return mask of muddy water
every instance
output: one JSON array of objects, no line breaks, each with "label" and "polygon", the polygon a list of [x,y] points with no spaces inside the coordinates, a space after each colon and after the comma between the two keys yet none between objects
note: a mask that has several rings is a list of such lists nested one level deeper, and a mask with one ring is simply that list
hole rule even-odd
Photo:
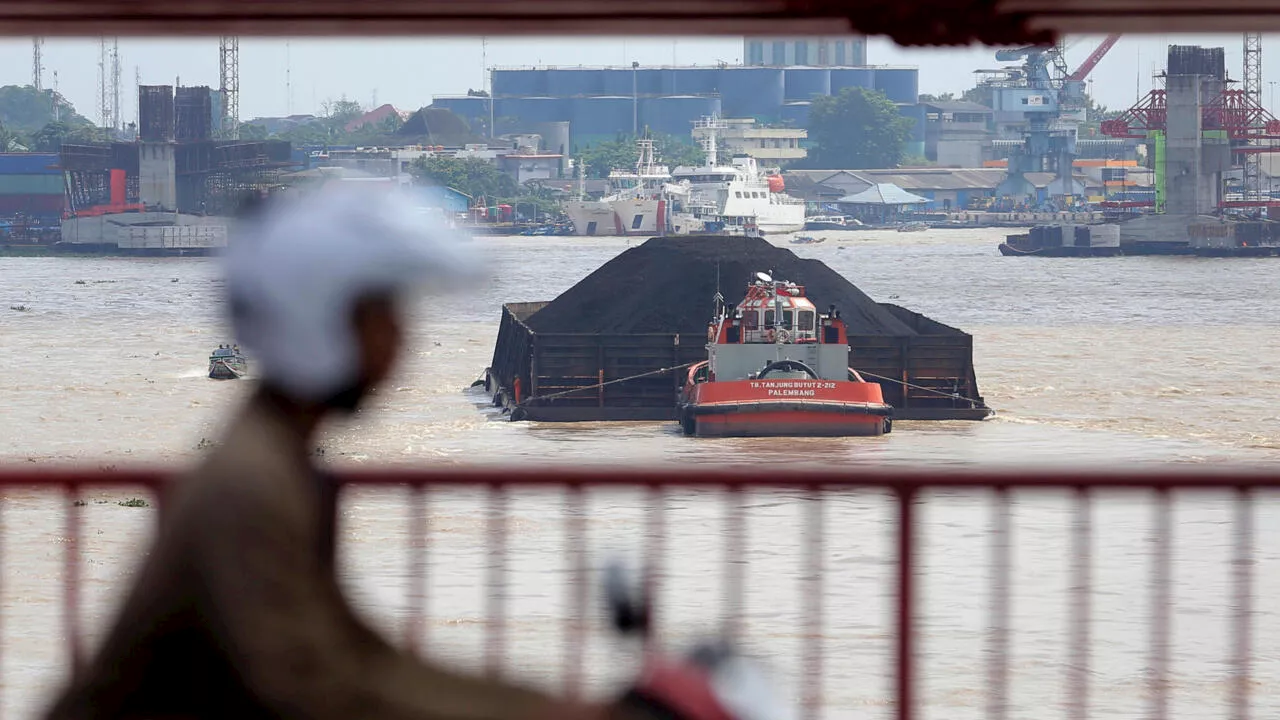
[{"label": "muddy water", "polygon": [[[465,388],[487,365],[502,301],[548,300],[629,245],[627,239],[479,238],[475,247],[490,258],[496,282],[474,295],[436,299],[418,309],[414,350],[399,377],[360,419],[327,434],[324,457],[335,464],[629,464],[872,465],[955,467],[1272,463],[1280,456],[1279,267],[1274,261],[1173,258],[1060,259],[1000,258],[997,230],[932,233],[816,233],[828,241],[796,251],[825,261],[877,299],[892,301],[974,334],[979,385],[999,416],[984,423],[898,423],[887,437],[850,440],[688,440],[668,423],[545,425],[510,423]],[[207,351],[227,339],[220,320],[215,262],[189,259],[0,259],[0,461],[25,467],[74,461],[92,466],[193,461],[246,386],[204,378]],[[823,692],[831,717],[888,717],[890,703],[891,507],[882,497],[848,494],[827,502]],[[984,497],[947,495],[924,505],[923,700],[928,718],[978,718],[984,711],[989,505]],[[63,653],[58,585],[66,500],[12,490],[5,498],[0,577],[0,675],[8,717],[29,717],[59,676]],[[1148,699],[1147,609],[1151,513],[1146,497],[1111,497],[1098,507],[1092,703],[1098,716],[1135,717]],[[1013,602],[1012,700],[1017,714],[1065,707],[1069,505],[1062,497],[1023,496],[1015,504],[1016,579]],[[1176,717],[1217,714],[1226,695],[1230,507],[1219,498],[1177,503],[1173,679]],[[521,493],[513,504],[508,668],[532,681],[552,683],[560,676],[567,602],[563,509],[560,497]],[[766,493],[749,497],[747,636],[798,690],[803,646],[801,539],[807,504],[791,493]],[[481,497],[452,493],[433,498],[429,650],[474,668],[483,658],[485,519]],[[711,627],[719,614],[723,503],[714,494],[673,495],[663,630],[674,640]],[[400,493],[360,492],[344,508],[344,556],[353,595],[376,622],[394,631],[402,617],[407,573],[405,507]],[[118,505],[127,495],[93,495],[86,507],[86,622],[96,631],[147,535],[152,509]],[[600,492],[590,502],[591,559],[638,548],[644,526],[643,497]],[[1278,630],[1271,606],[1258,601],[1254,693],[1258,718],[1280,712]],[[598,633],[585,649],[596,689],[626,676],[631,650]],[[1274,597],[1276,517],[1266,503],[1259,511],[1258,596]]]}]

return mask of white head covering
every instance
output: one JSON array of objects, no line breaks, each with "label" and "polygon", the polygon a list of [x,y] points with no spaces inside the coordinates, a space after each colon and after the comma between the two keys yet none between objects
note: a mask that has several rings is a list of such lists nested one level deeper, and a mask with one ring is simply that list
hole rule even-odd
[{"label": "white head covering", "polygon": [[250,221],[229,245],[225,263],[227,291],[233,304],[233,330],[257,366],[255,374],[299,401],[321,401],[355,380],[359,361],[351,324],[354,302],[372,292],[441,291],[481,279],[479,263],[460,242],[462,235],[415,209],[401,193],[349,183],[331,183],[315,193],[272,203],[259,218]]}]

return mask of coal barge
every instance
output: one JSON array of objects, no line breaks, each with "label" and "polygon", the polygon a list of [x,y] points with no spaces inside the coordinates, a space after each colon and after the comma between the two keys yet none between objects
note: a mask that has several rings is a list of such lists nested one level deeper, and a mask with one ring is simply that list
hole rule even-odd
[{"label": "coal barge", "polygon": [[1052,225],[1032,227],[1027,234],[1011,235],[998,247],[1003,256],[1072,257],[1102,257],[1164,255],[1207,257],[1280,257],[1280,222],[1232,222],[1209,216],[1156,216],[1140,217],[1123,223],[1095,225]]},{"label": "coal barge", "polygon": [[617,256],[554,300],[505,304],[493,357],[481,381],[496,405],[510,411],[510,419],[555,422],[600,421],[674,421],[679,419],[679,398],[691,366],[707,360],[708,321],[722,292],[738,292],[763,268],[803,285],[816,307],[838,309],[846,326],[849,348],[848,367],[879,384],[895,420],[981,420],[993,414],[980,396],[973,364],[973,336],[904,308],[875,301],[820,261],[804,259],[758,238],[704,236],[654,238]]}]

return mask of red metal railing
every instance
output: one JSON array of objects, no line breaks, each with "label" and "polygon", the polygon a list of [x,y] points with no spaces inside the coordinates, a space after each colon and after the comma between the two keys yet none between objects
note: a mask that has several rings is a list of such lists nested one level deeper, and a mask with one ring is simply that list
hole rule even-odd
[{"label": "red metal railing", "polygon": [[[824,500],[854,490],[873,490],[890,495],[894,509],[894,565],[896,606],[893,624],[895,717],[907,720],[917,716],[917,505],[923,494],[985,491],[994,495],[989,539],[991,594],[988,601],[986,717],[1002,720],[1009,716],[1010,592],[1014,545],[1011,541],[1013,494],[1047,490],[1068,491],[1073,499],[1070,554],[1069,661],[1066,665],[1069,718],[1089,718],[1095,495],[1103,491],[1144,491],[1152,494],[1154,551],[1151,572],[1149,675],[1150,718],[1169,718],[1168,689],[1174,495],[1207,491],[1231,492],[1234,506],[1231,597],[1223,599],[1232,606],[1229,713],[1233,720],[1250,718],[1255,539],[1254,506],[1258,491],[1280,488],[1280,473],[1083,475],[1043,474],[806,473],[619,471],[361,472],[341,475],[344,486],[406,486],[410,488],[408,573],[412,608],[404,627],[405,643],[417,648],[426,616],[429,496],[438,489],[487,488],[486,543],[494,558],[485,580],[488,618],[485,666],[497,674],[507,648],[506,637],[510,491],[528,488],[559,489],[568,493],[563,521],[570,567],[565,625],[564,691],[574,697],[582,692],[589,579],[585,544],[586,506],[583,492],[590,488],[637,488],[647,491],[646,566],[655,597],[670,552],[666,497],[673,489],[721,489],[726,499],[724,576],[726,629],[734,633],[741,623],[745,576],[743,549],[746,529],[742,498],[748,492],[768,489],[803,492],[804,624],[801,665],[805,716],[817,717],[821,711],[824,656],[822,645],[824,586],[828,579]],[[0,488],[41,487],[74,500],[89,489],[163,488],[164,476],[157,472],[0,472]],[[63,620],[74,669],[83,655],[81,624],[81,504],[70,501],[66,510],[63,585]]]}]

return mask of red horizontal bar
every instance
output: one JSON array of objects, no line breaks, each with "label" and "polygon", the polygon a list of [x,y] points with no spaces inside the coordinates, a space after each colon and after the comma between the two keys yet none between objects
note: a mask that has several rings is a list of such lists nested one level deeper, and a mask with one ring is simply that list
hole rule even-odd
[{"label": "red horizontal bar", "polygon": [[[1280,488],[1280,469],[1243,467],[1209,472],[1171,467],[1139,471],[1113,472],[1014,470],[971,471],[887,470],[810,471],[804,470],[762,472],[758,470],[708,469],[675,470],[659,468],[620,470],[611,468],[589,469],[464,469],[445,471],[369,470],[338,472],[339,482],[349,485],[439,485],[462,486],[488,485],[546,487],[585,486],[856,487],[909,492],[921,489],[990,487],[1055,489],[1078,488],[1119,489],[1185,489]],[[95,471],[66,468],[34,470],[0,469],[0,486],[99,487],[160,487],[176,472],[153,469]]]}]

